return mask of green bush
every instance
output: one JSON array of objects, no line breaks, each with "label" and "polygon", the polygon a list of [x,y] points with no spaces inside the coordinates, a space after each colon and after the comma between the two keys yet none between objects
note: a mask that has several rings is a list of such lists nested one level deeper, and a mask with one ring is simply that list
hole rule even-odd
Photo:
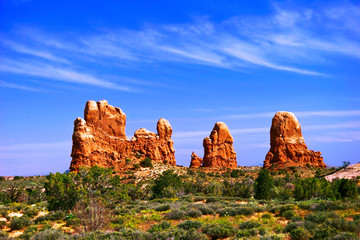
[{"label": "green bush", "polygon": [[256,178],[254,186],[255,194],[255,198],[258,199],[271,199],[272,197],[272,192],[274,187],[273,178],[270,173],[268,169],[264,168],[259,172],[259,174],[257,178]]},{"label": "green bush", "polygon": [[202,215],[210,215],[214,213],[214,210],[213,209],[208,207],[204,205],[205,206],[200,205],[199,207],[198,205],[198,209],[201,211]]},{"label": "green bush", "polygon": [[200,210],[196,209],[189,209],[191,210],[187,211],[187,215],[190,217],[195,218],[201,217],[202,216],[202,212]]},{"label": "green bush", "polygon": [[146,158],[140,162],[140,166],[146,168],[147,167],[151,167],[149,168],[153,167],[152,162],[153,161],[149,158]]},{"label": "green bush", "polygon": [[203,232],[213,239],[225,238],[230,237],[235,235],[237,231],[236,230],[229,222],[224,222],[219,222],[211,223],[207,225],[203,228]]},{"label": "green bush", "polygon": [[20,230],[31,225],[31,222],[29,218],[25,215],[21,217],[13,217],[10,223],[10,229],[13,230]]},{"label": "green bush", "polygon": [[196,221],[189,220],[185,221],[177,225],[177,227],[178,227],[185,230],[195,229],[199,229],[202,225],[203,224],[199,221]]},{"label": "green bush", "polygon": [[35,226],[30,226],[32,227],[27,228],[20,237],[21,239],[25,239],[27,240],[31,238],[32,236],[36,234],[38,230]]},{"label": "green bush", "polygon": [[51,229],[46,229],[42,231],[40,231],[32,237],[29,239],[34,240],[66,240],[67,238],[67,237],[62,230],[58,229],[53,229],[49,228]]},{"label": "green bush", "polygon": [[182,189],[183,184],[180,177],[171,170],[166,170],[168,171],[164,171],[162,175],[160,175],[156,180],[155,178],[154,184],[152,187],[154,198],[160,198],[165,196],[165,198],[168,194],[167,190],[172,189],[175,195]]},{"label": "green bush", "polygon": [[32,218],[36,216],[37,214],[38,216],[39,210],[39,209],[32,207],[28,208],[27,208],[24,213],[26,215],[30,218]]},{"label": "green bush", "polygon": [[288,220],[292,219],[293,217],[297,216],[296,212],[293,210],[288,210],[284,212],[282,214],[280,214]]},{"label": "green bush", "polygon": [[7,240],[8,239],[7,236],[9,235],[8,232],[0,230],[0,239]]},{"label": "green bush", "polygon": [[170,211],[172,212],[167,213],[165,217],[168,219],[177,220],[183,219],[186,215],[186,212],[184,211],[175,209],[175,210]]},{"label": "green bush", "polygon": [[300,227],[293,229],[290,233],[291,239],[294,240],[308,240],[311,236],[311,235],[305,228]]},{"label": "green bush", "polygon": [[57,210],[59,211],[52,211],[48,214],[46,215],[40,216],[33,221],[37,224],[46,221],[55,221],[63,219],[66,217],[66,212],[61,210]]},{"label": "green bush", "polygon": [[160,212],[166,211],[171,209],[171,206],[167,204],[165,204],[160,206],[154,209],[157,211]]},{"label": "green bush", "polygon": [[4,228],[6,225],[6,221],[0,221],[0,230]]},{"label": "green bush", "polygon": [[240,224],[239,227],[241,229],[248,229],[257,228],[261,226],[261,223],[258,222],[254,220],[249,220],[251,221],[247,221]]},{"label": "green bush", "polygon": [[162,222],[159,224],[152,225],[150,229],[147,231],[151,233],[158,232],[168,229],[172,226],[171,225],[169,222],[165,221],[163,222]]}]

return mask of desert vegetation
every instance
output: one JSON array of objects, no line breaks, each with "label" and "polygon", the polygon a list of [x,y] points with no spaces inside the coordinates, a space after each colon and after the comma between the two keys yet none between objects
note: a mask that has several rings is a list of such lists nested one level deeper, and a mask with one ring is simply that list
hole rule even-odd
[{"label": "desert vegetation", "polygon": [[329,182],[322,177],[335,169],[322,169],[293,167],[285,170],[273,171],[257,168],[246,168],[231,170],[226,169],[216,172],[189,169],[177,167],[163,171],[158,177],[144,179],[136,183],[135,171],[144,168],[150,169],[155,167],[149,158],[132,171],[119,175],[113,169],[96,167],[81,169],[77,172],[51,174],[47,176],[30,177],[8,180],[0,179],[0,239],[196,239],[335,239],[360,239],[360,209],[358,180],[343,179]]}]

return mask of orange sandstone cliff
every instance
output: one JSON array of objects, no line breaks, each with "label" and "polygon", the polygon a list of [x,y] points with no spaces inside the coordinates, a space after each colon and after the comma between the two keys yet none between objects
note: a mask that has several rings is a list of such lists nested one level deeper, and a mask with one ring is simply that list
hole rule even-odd
[{"label": "orange sandstone cliff", "polygon": [[277,112],[273,118],[270,133],[270,149],[265,158],[264,165],[265,168],[281,168],[295,166],[304,166],[308,164],[312,166],[321,167],[326,167],[319,151],[315,152],[312,150],[308,150],[302,135],[300,124],[294,114],[289,112]]},{"label": "orange sandstone cliff", "polygon": [[157,122],[157,134],[142,128],[137,130],[131,140],[128,139],[125,132],[126,120],[126,114],[119,108],[109,105],[105,99],[96,103],[95,101],[88,101],[85,106],[84,119],[77,118],[74,123],[73,143],[71,155],[72,159],[70,167],[70,171],[76,171],[82,166],[88,167],[96,165],[104,167],[113,167],[117,170],[124,168],[128,163],[125,159],[133,159],[149,157],[155,162],[161,162],[176,166],[175,151],[171,138],[172,130],[170,123],[166,120],[162,118]]}]

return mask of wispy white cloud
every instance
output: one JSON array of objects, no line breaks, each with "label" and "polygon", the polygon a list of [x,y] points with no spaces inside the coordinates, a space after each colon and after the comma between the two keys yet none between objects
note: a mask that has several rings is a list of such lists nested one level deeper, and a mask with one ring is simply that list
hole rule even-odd
[{"label": "wispy white cloud", "polygon": [[0,66],[0,71],[39,77],[72,83],[85,84],[91,85],[123,91],[135,91],[128,87],[122,86],[96,77],[89,74],[78,72],[70,69],[48,65],[32,63],[2,59]]},{"label": "wispy white cloud", "polygon": [[20,144],[6,145],[0,146],[0,151],[3,152],[9,152],[16,151],[14,152],[29,151],[37,151],[46,149],[47,151],[50,150],[58,150],[60,149],[69,148],[70,150],[72,142],[70,141],[58,141],[60,142],[56,142],[36,143],[28,143]]},{"label": "wispy white cloud", "polygon": [[70,63],[67,59],[55,56],[53,53],[40,50],[33,49],[23,45],[7,40],[3,39],[0,39],[1,43],[9,47],[14,51],[22,53],[27,54],[52,61],[69,64]]},{"label": "wispy white cloud", "polygon": [[294,112],[294,113],[296,116],[305,118],[306,117],[317,117],[315,116],[324,117],[339,117],[356,116],[360,116],[360,110],[335,110],[333,111],[312,111],[298,112]]},{"label": "wispy white cloud", "polygon": [[9,88],[17,89],[21,90],[32,91],[39,92],[37,91],[42,91],[41,89],[37,88],[30,87],[18,84],[8,82],[0,80],[0,87]]},{"label": "wispy white cloud", "polygon": [[301,128],[303,129],[310,130],[320,130],[335,129],[352,128],[359,128],[360,126],[360,121],[351,121],[349,122],[342,122],[327,124],[308,125],[307,125]]}]

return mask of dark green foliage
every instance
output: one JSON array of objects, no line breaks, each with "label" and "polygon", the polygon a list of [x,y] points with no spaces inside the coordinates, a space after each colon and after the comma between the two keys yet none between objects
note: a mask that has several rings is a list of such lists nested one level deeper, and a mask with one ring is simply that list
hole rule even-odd
[{"label": "dark green foliage", "polygon": [[334,193],[332,187],[330,183],[324,179],[312,178],[308,178],[304,179],[300,179],[295,183],[294,196],[296,200],[302,200],[321,197],[322,198],[330,198],[334,197]]},{"label": "dark green foliage", "polygon": [[191,210],[187,211],[187,215],[190,217],[195,218],[201,217],[202,216],[202,212],[200,210],[196,209],[189,209]]},{"label": "dark green foliage", "polygon": [[185,211],[174,209],[176,210],[173,210],[167,214],[166,213],[166,217],[167,219],[178,220],[182,219],[186,216],[186,212]]},{"label": "dark green foliage", "polygon": [[22,239],[27,239],[27,240],[31,238],[32,236],[36,234],[38,230],[35,226],[30,226],[32,227],[27,228],[20,237]]},{"label": "dark green foliage", "polygon": [[211,223],[207,225],[203,228],[203,232],[207,235],[213,239],[225,238],[233,236],[236,234],[236,229],[228,222],[214,222],[216,223]]},{"label": "dark green foliage", "polygon": [[356,196],[356,184],[354,181],[347,179],[344,178],[334,182],[335,186],[335,188],[337,191],[339,195],[338,196],[342,198],[355,198]]},{"label": "dark green foliage", "polygon": [[257,178],[256,178],[254,186],[255,194],[255,198],[258,199],[271,199],[272,189],[273,191],[274,186],[273,182],[273,178],[270,174],[269,170],[264,168],[259,172],[259,174]]},{"label": "dark green foliage", "polygon": [[145,168],[146,167],[153,167],[152,162],[153,161],[149,158],[146,158],[140,162],[140,166]]},{"label": "dark green foliage", "polygon": [[31,240],[63,240],[67,239],[67,237],[62,230],[58,229],[53,229],[49,228],[51,229],[46,229],[42,231],[40,231],[31,238]]},{"label": "dark green foliage", "polygon": [[247,221],[240,224],[239,227],[241,229],[248,229],[257,228],[261,226],[261,223],[258,222],[253,220],[249,220],[251,221]]},{"label": "dark green foliage", "polygon": [[203,224],[199,221],[196,221],[189,220],[185,221],[177,225],[177,227],[181,228],[185,230],[196,229],[200,228],[202,225]]},{"label": "dark green foliage", "polygon": [[18,230],[22,229],[31,225],[31,222],[29,218],[30,217],[24,216],[20,217],[13,217],[10,223],[10,229],[13,230]]},{"label": "dark green foliage", "polygon": [[317,212],[311,213],[305,216],[305,220],[308,221],[315,222],[313,223],[319,224],[323,223],[328,219],[332,218],[336,218],[340,217],[334,212],[330,211],[321,211]]},{"label": "dark green foliage", "polygon": [[308,230],[304,229],[306,228],[299,227],[294,229],[290,232],[291,239],[294,240],[306,240],[310,238],[311,236],[311,235]]},{"label": "dark green foliage", "polygon": [[59,173],[54,174],[50,173],[46,178],[47,180],[44,185],[46,192],[47,199],[48,203],[48,208],[51,212],[51,210],[71,210],[75,205],[79,197],[76,186],[75,182],[73,181],[74,173],[61,174]]},{"label": "dark green foliage", "polygon": [[0,221],[0,230],[4,228],[6,225],[6,221]]},{"label": "dark green foliage", "polygon": [[158,232],[168,229],[172,226],[171,225],[169,222],[165,221],[163,222],[162,222],[159,224],[152,225],[150,229],[147,231],[151,233]]},{"label": "dark green foliage", "polygon": [[255,212],[254,211],[252,208],[248,207],[226,207],[228,208],[219,209],[218,212],[220,216],[229,216],[246,215],[251,215]]},{"label": "dark green foliage", "polygon": [[34,207],[30,207],[26,209],[24,213],[26,215],[30,218],[32,218],[36,216],[39,212],[39,209],[38,209]]},{"label": "dark green foliage", "polygon": [[214,210],[213,209],[206,206],[200,206],[202,205],[198,206],[198,209],[201,211],[202,215],[210,215],[214,213]]},{"label": "dark green foliage", "polygon": [[155,208],[156,211],[161,212],[166,211],[171,209],[171,206],[167,204],[163,204],[165,205],[160,205],[159,207]]},{"label": "dark green foliage", "polygon": [[0,181],[5,181],[5,177],[1,176],[0,177]]},{"label": "dark green foliage", "polygon": [[156,179],[155,180],[152,189],[154,197],[155,198],[168,197],[166,196],[168,191],[165,190],[173,190],[175,194],[176,195],[181,189],[183,185],[180,177],[171,170],[166,170],[168,171],[164,171],[162,175],[161,175]]}]

